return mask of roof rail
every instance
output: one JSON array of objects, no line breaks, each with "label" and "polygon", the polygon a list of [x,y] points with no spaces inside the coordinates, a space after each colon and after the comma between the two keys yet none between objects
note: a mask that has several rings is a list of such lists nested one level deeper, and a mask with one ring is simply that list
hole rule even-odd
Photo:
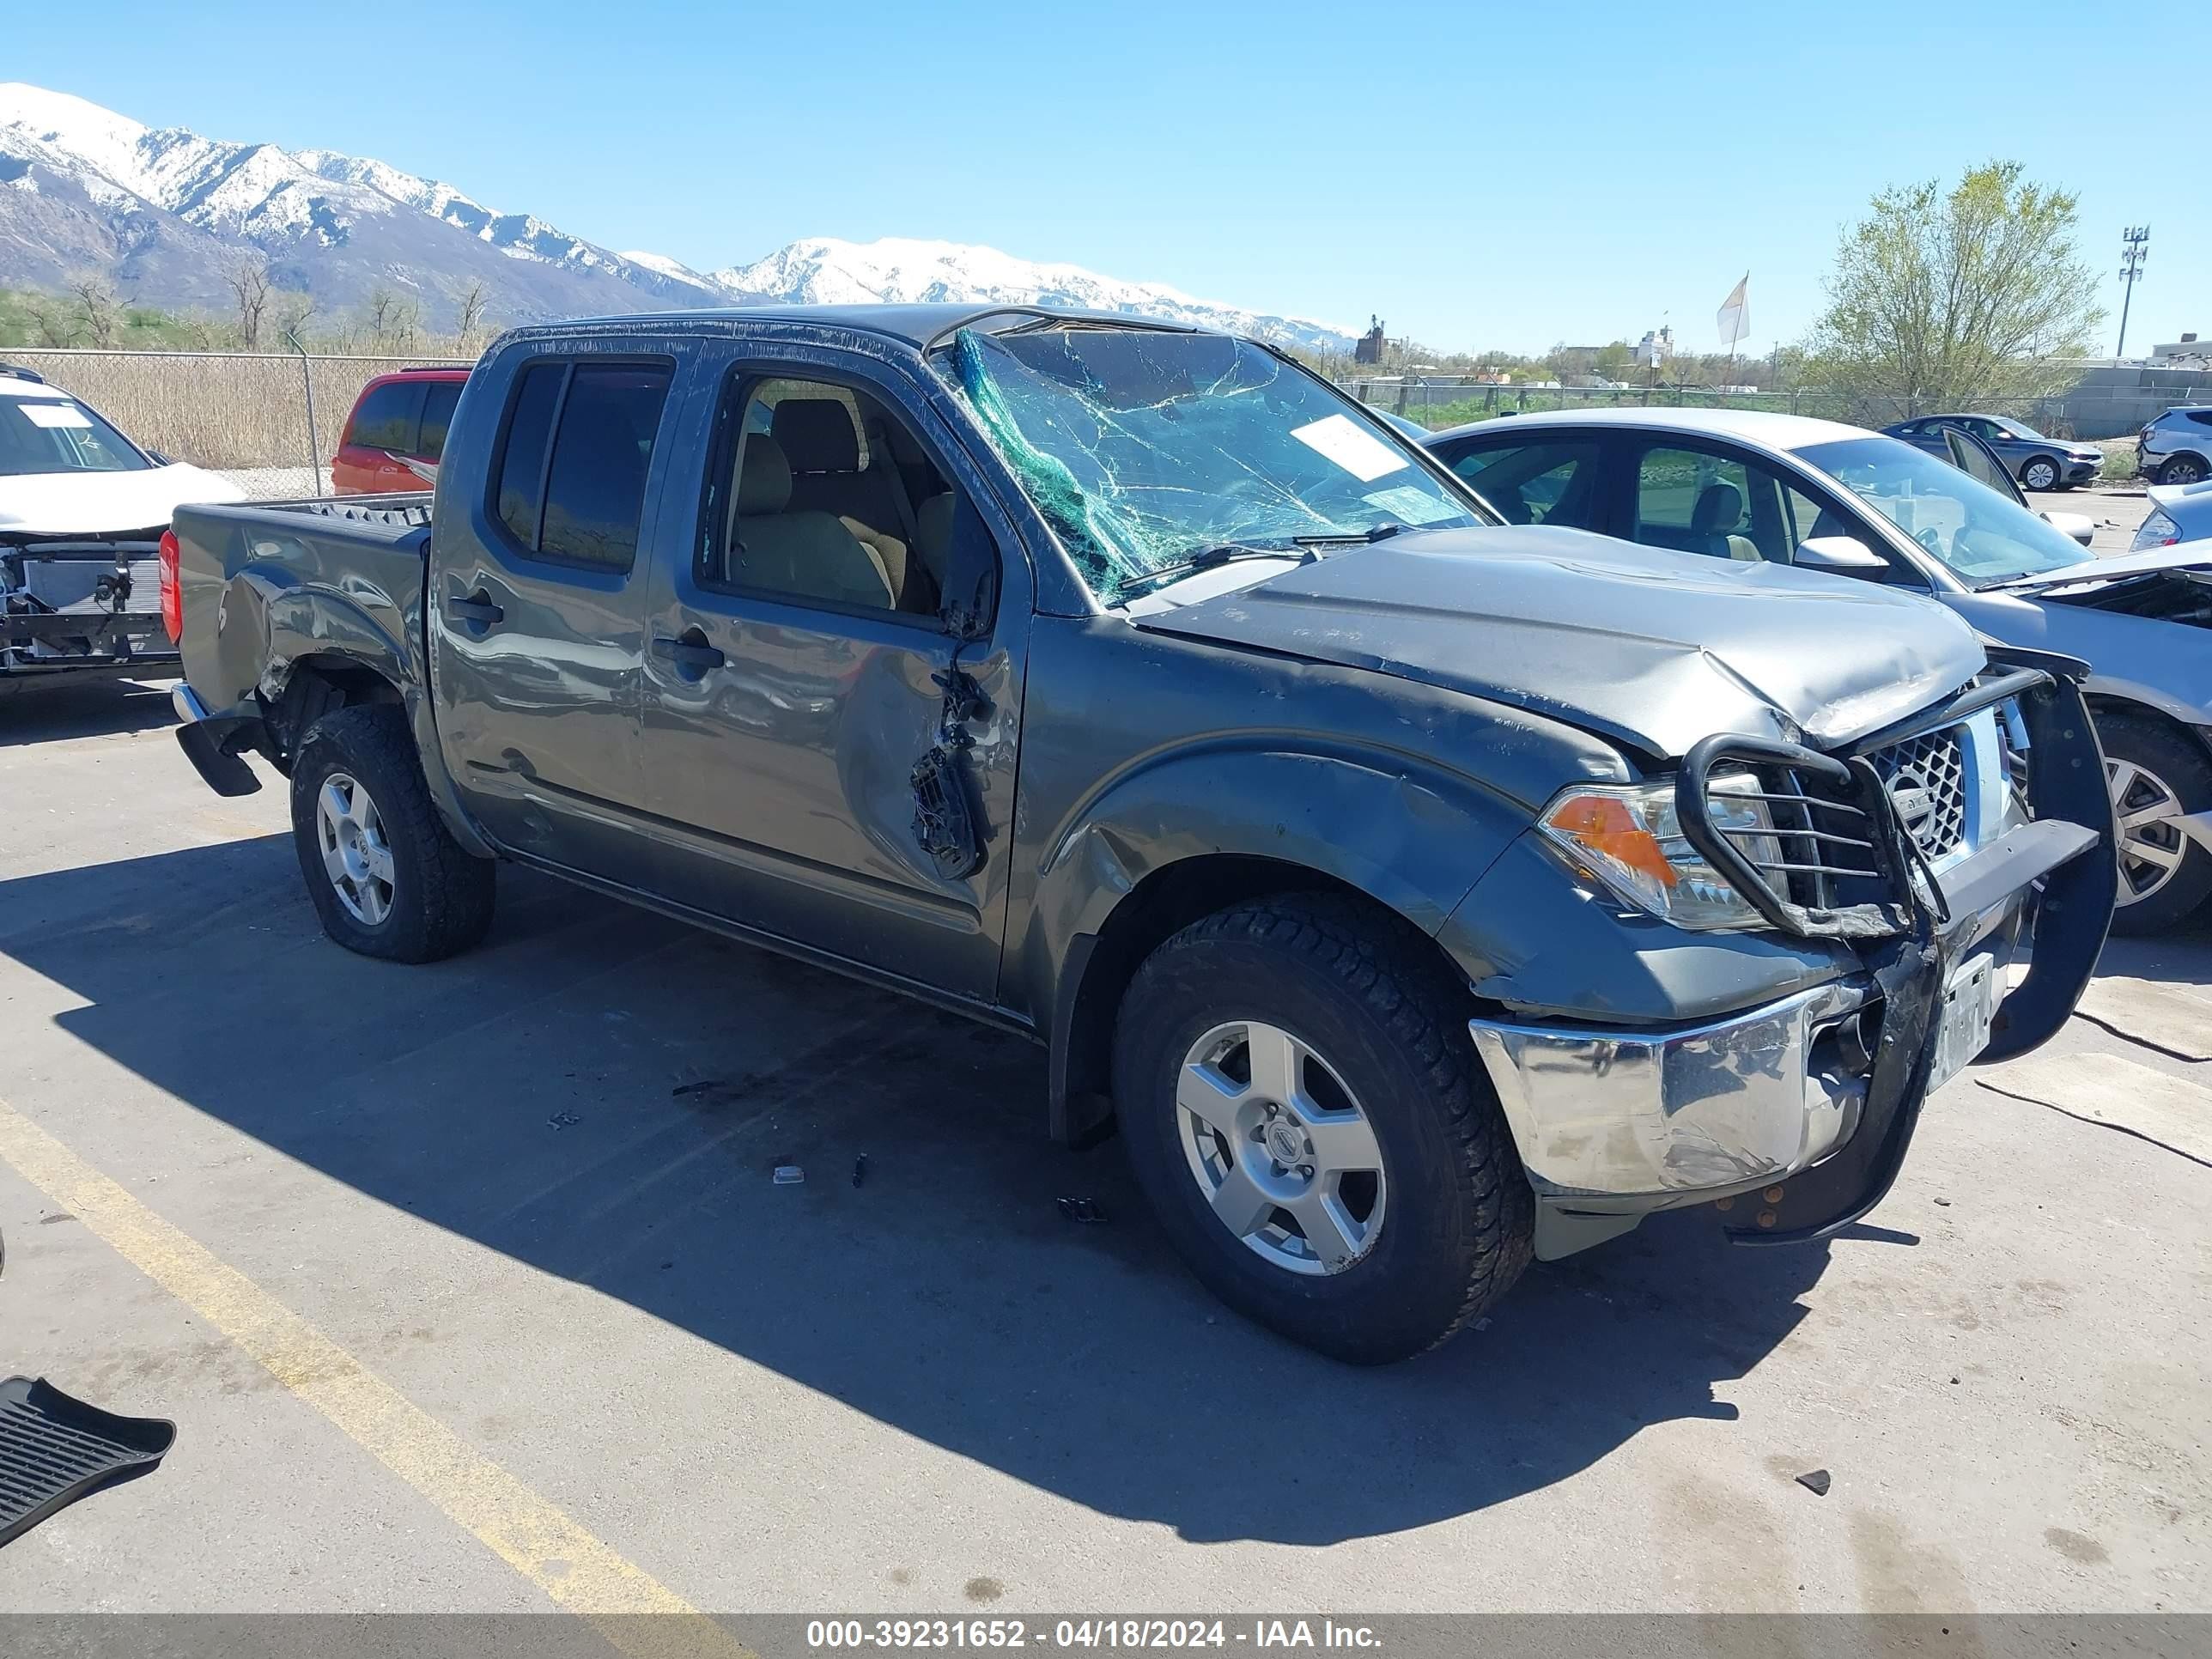
[{"label": "roof rail", "polygon": [[45,384],[45,377],[41,374],[25,368],[0,362],[0,375],[40,384]]}]

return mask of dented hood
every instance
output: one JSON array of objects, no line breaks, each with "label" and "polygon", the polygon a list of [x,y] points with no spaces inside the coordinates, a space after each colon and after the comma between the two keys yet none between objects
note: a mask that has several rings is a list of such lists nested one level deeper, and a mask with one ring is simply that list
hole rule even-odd
[{"label": "dented hood", "polygon": [[242,494],[231,480],[185,464],[175,463],[137,471],[55,472],[0,476],[0,533],[98,537],[168,526],[178,505],[237,501]]},{"label": "dented hood", "polygon": [[1530,526],[1413,532],[1340,552],[1236,591],[1133,620],[1141,628],[1361,668],[1468,693],[1574,724],[1656,755],[1678,757],[1704,737],[1724,731],[1836,745],[1886,726],[1960,688],[1985,665],[1982,647],[1964,621],[1935,603],[1865,582],[1765,563],[1737,562],[1637,546],[1583,532]]}]

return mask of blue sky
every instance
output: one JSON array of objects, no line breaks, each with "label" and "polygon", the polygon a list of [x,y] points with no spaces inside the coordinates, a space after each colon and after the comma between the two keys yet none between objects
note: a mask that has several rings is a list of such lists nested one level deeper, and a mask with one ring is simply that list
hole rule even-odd
[{"label": "blue sky", "polygon": [[2001,155],[2081,193],[2084,253],[2114,270],[2122,226],[2148,220],[2154,240],[2129,330],[2132,345],[2212,329],[2212,190],[2201,170],[2154,177],[2149,167],[2186,153],[2149,39],[2118,14],[2039,3],[1643,5],[1162,3],[714,4],[670,0],[392,0],[343,7],[224,0],[222,25],[176,0],[106,0],[95,8],[9,6],[0,75],[69,91],[156,125],[374,156],[613,247],[656,250],[704,269],[757,258],[798,235],[915,235],[982,243],[1256,307],[1357,325],[1379,312],[1391,330],[1441,347],[1525,349],[1629,337],[1668,319],[1686,346],[1713,344],[1713,313],[1739,275],[1752,272],[1753,352],[1796,337],[1814,317],[1838,230],[1879,188]]}]

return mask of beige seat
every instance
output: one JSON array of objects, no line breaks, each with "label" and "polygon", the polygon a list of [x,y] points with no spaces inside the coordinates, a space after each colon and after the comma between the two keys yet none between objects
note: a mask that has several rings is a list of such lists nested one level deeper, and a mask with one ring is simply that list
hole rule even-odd
[{"label": "beige seat", "polygon": [[799,599],[875,609],[896,608],[896,594],[878,560],[833,515],[822,510],[791,510],[792,472],[781,447],[772,436],[751,432],[744,441],[727,566],[728,579],[737,585]]},{"label": "beige seat", "polygon": [[1706,486],[1699,494],[1692,514],[1690,531],[1700,550],[1712,556],[1724,556],[1738,562],[1760,562],[1763,557],[1754,541],[1721,526],[1735,526],[1743,519],[1744,501],[1742,492],[1732,484],[1717,481]]}]

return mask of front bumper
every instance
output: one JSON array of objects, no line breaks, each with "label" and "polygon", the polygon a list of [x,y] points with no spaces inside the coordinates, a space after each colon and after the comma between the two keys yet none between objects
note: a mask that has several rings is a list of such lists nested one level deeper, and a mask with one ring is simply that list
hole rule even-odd
[{"label": "front bumper", "polygon": [[1947,990],[1960,963],[1980,951],[2006,951],[2023,932],[2033,940],[2030,970],[1999,1006],[1984,1059],[2007,1058],[2039,1044],[2068,1018],[2102,945],[2113,892],[2112,830],[2100,756],[2076,685],[2060,678],[2023,704],[2033,739],[2028,803],[2036,814],[1934,878],[1941,902],[1922,907],[1911,933],[1851,945],[1860,971],[1723,1017],[1662,1027],[1607,1029],[1580,1022],[1473,1019],[1468,1026],[1538,1198],[1537,1255],[1554,1259],[1633,1227],[1646,1213],[1759,1190],[1761,1199],[1730,1231],[1741,1243],[1789,1242],[1827,1236],[1870,1211],[1893,1182],[1929,1088]]},{"label": "front bumper", "polygon": [[2085,459],[2069,458],[2063,465],[2063,478],[2069,485],[2081,485],[2094,482],[2100,477],[2103,466],[2103,457],[2094,459]]}]

